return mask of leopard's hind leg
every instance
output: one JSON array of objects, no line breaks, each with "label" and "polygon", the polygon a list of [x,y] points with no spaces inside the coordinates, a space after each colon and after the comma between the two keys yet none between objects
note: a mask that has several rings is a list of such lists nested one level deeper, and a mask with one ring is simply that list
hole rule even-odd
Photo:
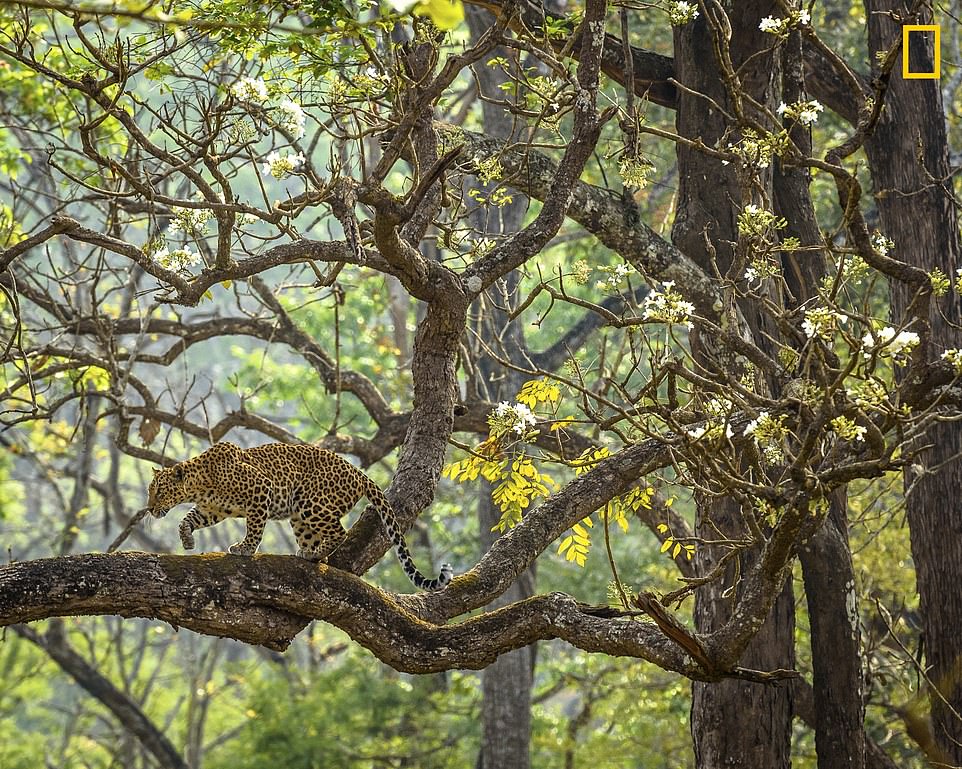
[{"label": "leopard's hind leg", "polygon": [[346,536],[346,531],[338,518],[334,517],[337,513],[332,513],[321,522],[309,522],[299,518],[290,520],[298,547],[298,556],[317,562],[325,562],[330,554],[339,546]]}]

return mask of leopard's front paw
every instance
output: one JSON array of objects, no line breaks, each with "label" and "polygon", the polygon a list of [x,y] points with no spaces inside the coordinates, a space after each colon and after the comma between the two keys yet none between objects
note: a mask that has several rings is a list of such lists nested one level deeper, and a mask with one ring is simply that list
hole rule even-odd
[{"label": "leopard's front paw", "polygon": [[193,535],[193,530],[186,521],[180,525],[179,530],[180,538],[184,548],[187,550],[191,550],[195,548],[195,543]]},{"label": "leopard's front paw", "polygon": [[326,554],[322,552],[308,551],[300,548],[297,552],[297,556],[299,557],[316,563],[324,561]]},{"label": "leopard's front paw", "polygon": [[234,544],[233,544],[228,548],[228,552],[233,555],[252,556],[256,551],[256,546],[251,546],[247,545],[243,542],[239,542]]}]

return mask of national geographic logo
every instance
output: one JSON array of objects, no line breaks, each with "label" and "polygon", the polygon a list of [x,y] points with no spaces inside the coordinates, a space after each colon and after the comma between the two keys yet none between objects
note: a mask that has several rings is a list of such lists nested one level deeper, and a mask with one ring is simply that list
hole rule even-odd
[{"label": "national geographic logo", "polygon": [[[939,79],[941,62],[940,49],[940,25],[904,25],[902,29],[902,74],[904,79]],[[910,48],[914,44],[913,52],[914,66],[919,67],[918,59],[926,59],[924,35],[934,35],[934,57],[931,71],[913,71],[910,61]]]}]

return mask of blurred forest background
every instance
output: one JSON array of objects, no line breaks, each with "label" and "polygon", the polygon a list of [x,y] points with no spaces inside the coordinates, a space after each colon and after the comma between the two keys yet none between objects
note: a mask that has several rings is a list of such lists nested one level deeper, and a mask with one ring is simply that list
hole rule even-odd
[{"label": "blurred forest background", "polygon": [[[9,564],[0,572],[0,767],[348,768],[389,767],[914,767],[962,765],[962,504],[959,492],[960,409],[958,171],[962,163],[962,30],[957,2],[611,2],[288,0],[58,2],[0,3],[0,533]],[[153,469],[192,457],[222,439],[246,446],[273,441],[318,443],[355,461],[389,494],[420,570],[432,577],[443,560],[464,576],[439,594],[416,597],[363,504],[344,523],[359,528],[330,561],[382,590],[348,580],[303,614],[252,591],[238,601],[304,619],[293,640],[253,626],[234,632],[175,591],[155,604],[143,596],[138,564],[184,564],[184,582],[220,579],[242,559],[75,561],[107,550],[144,504]],[[398,663],[389,651],[401,638],[336,609],[338,599],[365,612],[415,613],[434,628],[465,622],[456,658],[428,640]],[[903,24],[941,25],[941,79],[903,78]],[[186,507],[129,528],[120,550],[182,555],[176,527]],[[236,519],[197,533],[199,552],[225,552],[244,524]],[[295,553],[289,526],[269,523],[261,553]],[[931,34],[913,38],[906,61],[923,73],[934,62]],[[88,567],[102,604],[76,604]],[[297,562],[290,590],[325,581]]]}]

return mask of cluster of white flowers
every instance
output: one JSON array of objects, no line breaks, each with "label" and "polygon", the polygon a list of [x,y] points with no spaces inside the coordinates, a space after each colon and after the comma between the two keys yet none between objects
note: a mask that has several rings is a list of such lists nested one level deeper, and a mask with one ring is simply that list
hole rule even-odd
[{"label": "cluster of white flowers", "polygon": [[783,229],[787,224],[784,218],[777,217],[774,213],[754,204],[747,204],[738,216],[737,222],[739,234],[752,237],[759,237],[765,235],[772,229]]},{"label": "cluster of white flowers", "polygon": [[956,348],[951,348],[944,351],[941,356],[942,359],[948,361],[953,367],[957,375],[958,374],[962,374],[962,349]]},{"label": "cluster of white flowers", "polygon": [[769,464],[774,464],[782,460],[783,456],[782,444],[788,435],[788,429],[784,424],[786,417],[782,415],[778,417],[772,417],[768,411],[762,410],[758,417],[750,421],[743,432],[744,436],[751,437],[762,452],[764,458]]},{"label": "cluster of white flowers", "polygon": [[607,291],[616,291],[621,285],[634,271],[630,265],[624,264],[619,264],[613,268],[607,267],[602,267],[598,268],[600,271],[608,273],[608,277],[604,280],[597,281],[595,285],[598,290]]},{"label": "cluster of white flowers", "polygon": [[196,208],[172,207],[173,218],[169,226],[170,231],[180,231],[187,235],[195,236],[202,235],[206,232],[207,224],[214,216],[213,210],[205,208]]},{"label": "cluster of white flowers", "polygon": [[[729,143],[726,149],[739,157],[743,164],[761,169],[768,168],[771,164],[773,156],[778,153],[781,145],[781,139],[778,135],[767,133],[760,135],[754,130],[747,128],[742,131],[742,137],[738,143]],[[722,165],[728,165],[729,161],[723,160]]]},{"label": "cluster of white flowers", "polygon": [[670,4],[668,9],[670,22],[673,26],[678,26],[683,25],[692,21],[700,15],[697,7],[697,3],[687,2],[684,0],[677,0]]},{"label": "cluster of white flowers", "polygon": [[871,236],[871,242],[874,249],[882,256],[888,256],[889,254],[895,247],[894,241],[888,238],[881,233],[877,231]]},{"label": "cluster of white flowers", "polygon": [[871,410],[877,410],[888,404],[888,389],[885,383],[875,378],[853,382],[852,386],[846,388],[846,395],[851,399],[861,408]]},{"label": "cluster of white flowers", "polygon": [[749,289],[756,281],[760,286],[763,280],[780,275],[781,271],[780,267],[776,262],[765,257],[755,257],[745,271],[744,277],[748,282]]},{"label": "cluster of white flowers", "polygon": [[901,331],[897,333],[893,327],[887,326],[873,334],[867,332],[862,339],[865,359],[872,357],[873,352],[877,350],[878,354],[883,357],[891,357],[898,363],[903,363],[908,353],[919,344],[920,339],[918,333],[907,331]]},{"label": "cluster of white flowers", "polygon": [[794,102],[790,105],[782,102],[777,109],[778,115],[796,120],[803,125],[810,125],[816,122],[820,113],[824,110],[824,106],[816,100]]},{"label": "cluster of white flowers", "polygon": [[711,397],[700,404],[700,410],[709,416],[708,420],[697,426],[685,429],[686,435],[695,440],[705,439],[713,440],[721,438],[723,434],[726,439],[732,438],[734,434],[731,426],[728,421],[733,409],[733,403],[730,399],[723,397]]},{"label": "cluster of white flowers", "polygon": [[660,291],[652,289],[645,298],[642,306],[644,319],[671,324],[684,324],[690,331],[693,327],[690,317],[695,311],[694,304],[684,300],[681,294],[673,290],[674,281],[665,281]]},{"label": "cluster of white flowers", "polygon": [[759,24],[759,29],[764,32],[776,35],[780,37],[786,36],[791,29],[798,25],[805,25],[809,24],[811,20],[810,13],[806,10],[799,10],[791,13],[789,17],[785,18],[767,17],[763,18]]},{"label": "cluster of white flowers", "polygon": [[[869,266],[862,257],[856,254],[848,254],[842,256],[838,263],[837,268],[841,274],[842,281],[853,286],[861,285],[870,272]],[[829,282],[834,282],[834,277],[829,275],[827,276]]]},{"label": "cluster of white flowers", "polygon": [[802,324],[802,328],[807,337],[811,339],[818,337],[829,343],[839,323],[843,324],[848,321],[848,316],[825,307],[816,307],[805,312],[805,319]]},{"label": "cluster of white flowers", "polygon": [[733,408],[733,403],[730,399],[723,397],[711,397],[702,406],[702,410],[708,414],[717,417],[724,417],[729,415]]},{"label": "cluster of white flowers", "polygon": [[[714,439],[720,438],[722,434],[722,425],[709,421],[696,427],[686,429],[687,435],[694,440],[699,440],[703,438]],[[732,438],[734,434],[730,424],[724,424],[724,435],[726,439]]]},{"label": "cluster of white flowers", "polygon": [[155,253],[152,257],[160,264],[167,269],[175,271],[181,271],[193,266],[200,264],[202,260],[200,254],[191,250],[190,246],[185,246],[174,251],[170,251],[165,248]]},{"label": "cluster of white flowers", "polygon": [[238,100],[252,102],[265,102],[269,98],[267,86],[264,80],[259,78],[243,77],[240,80],[231,86],[231,92]]},{"label": "cluster of white flowers", "polygon": [[301,153],[291,153],[281,156],[276,150],[268,155],[262,167],[263,173],[272,176],[276,179],[281,179],[300,168],[305,163],[305,156]]},{"label": "cluster of white flowers", "polygon": [[294,138],[299,139],[303,137],[305,132],[305,128],[306,114],[300,105],[288,98],[283,101],[278,107],[278,113],[276,117],[276,121],[278,126],[294,136]]},{"label": "cluster of white flowers", "polygon": [[759,416],[750,421],[746,426],[743,432],[743,436],[753,436],[760,424],[769,419],[770,415],[768,411],[763,411],[760,412]]},{"label": "cluster of white flowers", "polygon": [[506,401],[502,401],[496,406],[494,414],[498,419],[512,422],[510,430],[519,435],[523,435],[537,424],[537,418],[526,404],[518,403],[512,404]]},{"label": "cluster of white flowers", "polygon": [[[231,87],[231,93],[240,101],[258,105],[263,112],[275,126],[290,134],[296,139],[302,138],[305,133],[306,114],[301,106],[287,96],[278,104],[273,104],[266,82],[259,78],[243,77]],[[240,141],[250,141],[256,137],[256,129],[248,121],[238,120],[231,133]]]},{"label": "cluster of white flowers", "polygon": [[832,419],[830,423],[835,433],[840,439],[855,442],[862,442],[868,429],[864,426],[858,425],[851,419],[845,416],[839,416]]}]

